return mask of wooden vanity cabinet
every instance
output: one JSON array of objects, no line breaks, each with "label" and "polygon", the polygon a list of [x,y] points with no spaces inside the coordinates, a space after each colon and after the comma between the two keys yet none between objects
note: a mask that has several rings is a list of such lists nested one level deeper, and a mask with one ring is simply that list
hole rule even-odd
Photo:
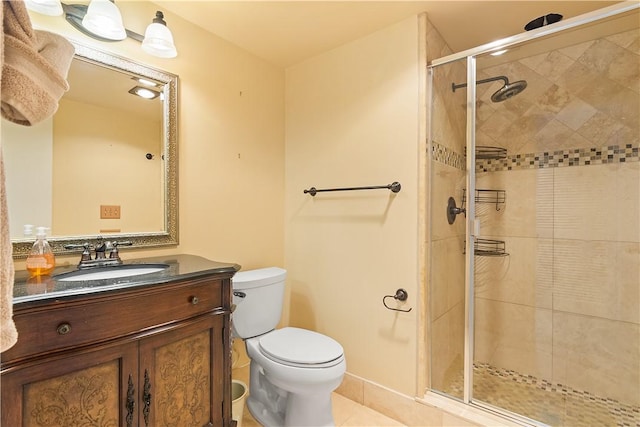
[{"label": "wooden vanity cabinet", "polygon": [[38,426],[163,427],[231,426],[230,304],[231,300],[230,274],[218,276],[104,293],[99,293],[22,308],[18,305],[13,313],[20,340],[15,346],[2,354],[1,387],[1,426]]}]

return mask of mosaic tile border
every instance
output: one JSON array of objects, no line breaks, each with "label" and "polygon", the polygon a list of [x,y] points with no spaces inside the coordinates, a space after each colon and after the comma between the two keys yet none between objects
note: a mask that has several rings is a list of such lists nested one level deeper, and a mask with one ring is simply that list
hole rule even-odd
[{"label": "mosaic tile border", "polygon": [[432,159],[440,163],[462,170],[466,170],[466,156],[458,153],[454,151],[448,147],[440,144],[435,141],[432,141],[431,149],[432,153]]},{"label": "mosaic tile border", "polygon": [[[596,148],[561,150],[552,152],[532,153],[509,155],[504,159],[491,160],[487,159],[476,160],[476,172],[491,172],[513,170],[550,168],[557,167],[580,166],[633,162],[640,162],[640,145],[627,144],[623,146],[614,145]],[[461,170],[466,170],[466,156],[458,153],[432,140],[431,150],[433,160]]]},{"label": "mosaic tile border", "polygon": [[506,159],[494,160],[478,160],[476,163],[476,172],[490,172],[512,170],[549,168],[557,167],[580,166],[596,165],[631,162],[636,162],[640,161],[640,155],[639,146],[634,146],[630,143],[623,146],[615,145],[598,148],[574,149],[549,152],[508,155]]},{"label": "mosaic tile border", "polygon": [[560,384],[554,384],[544,379],[539,379],[530,375],[525,375],[512,370],[494,367],[487,363],[477,362],[474,365],[474,372],[483,371],[492,376],[496,376],[505,380],[527,385],[547,392],[558,393],[567,398],[582,401],[588,401],[590,405],[597,405],[614,416],[617,421],[617,426],[621,427],[632,426],[640,426],[640,407],[624,404],[613,399],[598,396],[586,391],[578,390],[568,386]]},{"label": "mosaic tile border", "polygon": [[[603,424],[604,418],[615,423],[610,427],[640,427],[640,407],[625,404],[613,399],[601,397],[586,391],[578,390],[562,384],[554,384],[546,380],[523,374],[513,370],[498,368],[483,362],[475,362],[473,366],[475,380],[474,385],[474,394],[484,394],[481,400],[500,406],[507,404],[514,410],[518,409],[526,411],[548,413],[553,411],[554,403],[562,402],[568,412],[563,414],[557,414],[554,418],[558,421],[552,425],[578,426],[610,425]],[[462,396],[462,377],[455,379],[450,385],[447,392],[454,395]],[[521,388],[513,388],[514,384],[519,384]],[[491,377],[500,382],[490,381]]]}]

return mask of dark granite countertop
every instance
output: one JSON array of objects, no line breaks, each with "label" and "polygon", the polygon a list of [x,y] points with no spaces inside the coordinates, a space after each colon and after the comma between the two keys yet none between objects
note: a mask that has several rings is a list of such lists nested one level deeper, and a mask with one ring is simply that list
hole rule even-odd
[{"label": "dark granite countertop", "polygon": [[[128,266],[138,264],[165,264],[169,266],[160,271],[141,275],[106,279],[79,281],[63,281],[57,280],[72,272],[77,271],[77,266],[57,267],[50,276],[45,276],[30,278],[27,271],[16,271],[14,286],[14,295],[13,302],[14,306],[25,303],[46,303],[47,301],[71,298],[92,293],[114,291],[135,287],[167,283],[174,281],[199,277],[211,274],[235,273],[241,268],[237,264],[212,261],[199,256],[183,254],[125,260],[123,266]],[[98,271],[106,268],[102,267],[84,271]],[[116,269],[121,267],[107,267]]]}]

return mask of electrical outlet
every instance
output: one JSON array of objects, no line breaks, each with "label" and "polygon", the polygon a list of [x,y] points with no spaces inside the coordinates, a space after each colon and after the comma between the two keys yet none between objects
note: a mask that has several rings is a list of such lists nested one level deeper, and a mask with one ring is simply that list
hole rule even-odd
[{"label": "electrical outlet", "polygon": [[120,209],[121,211],[120,205],[101,205],[100,208],[100,218],[103,219],[120,219]]}]

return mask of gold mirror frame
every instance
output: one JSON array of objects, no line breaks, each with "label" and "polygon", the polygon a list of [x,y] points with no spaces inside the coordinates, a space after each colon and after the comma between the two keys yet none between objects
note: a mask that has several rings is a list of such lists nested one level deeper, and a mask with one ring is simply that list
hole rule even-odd
[{"label": "gold mirror frame", "polygon": [[[165,214],[165,226],[163,231],[151,232],[105,234],[52,237],[47,239],[56,255],[71,254],[79,251],[65,249],[64,245],[89,243],[94,242],[100,237],[106,240],[132,241],[131,249],[178,245],[178,200],[177,119],[178,76],[161,70],[155,69],[109,53],[103,52],[71,40],[75,48],[75,58],[120,72],[124,72],[164,83],[163,95],[165,100],[163,110],[164,134],[163,132],[164,144],[165,168],[164,172],[165,202],[164,206]],[[25,258],[33,245],[34,239],[12,239],[14,258]]]}]

